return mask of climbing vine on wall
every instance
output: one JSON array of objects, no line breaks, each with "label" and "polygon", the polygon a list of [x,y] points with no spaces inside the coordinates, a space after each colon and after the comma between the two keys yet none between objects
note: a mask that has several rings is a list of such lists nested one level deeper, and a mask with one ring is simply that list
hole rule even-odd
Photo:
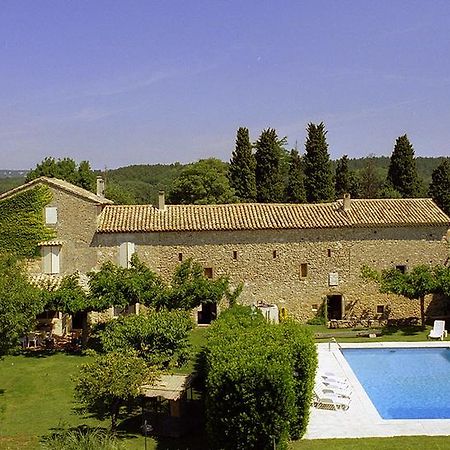
[{"label": "climbing vine on wall", "polygon": [[55,231],[45,226],[44,219],[44,208],[51,201],[52,197],[50,189],[46,186],[41,185],[19,193],[10,198],[0,200],[0,252],[7,252],[26,257],[32,257],[38,255],[38,249],[37,244],[42,241],[55,237]]}]

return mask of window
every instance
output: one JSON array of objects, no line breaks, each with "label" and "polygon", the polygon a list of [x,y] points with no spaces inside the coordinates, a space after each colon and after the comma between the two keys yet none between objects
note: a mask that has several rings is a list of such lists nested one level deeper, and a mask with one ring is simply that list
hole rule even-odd
[{"label": "window", "polygon": [[332,252],[331,249],[328,249],[327,254],[328,252],[328,257],[331,257],[332,256]]},{"label": "window", "polygon": [[233,259],[236,260],[238,259],[238,253],[237,251],[233,251]]},{"label": "window", "polygon": [[178,260],[181,262],[183,259],[183,254],[182,253],[178,253]]},{"label": "window", "polygon": [[384,314],[385,310],[385,305],[377,305],[376,310],[377,314]]},{"label": "window", "polygon": [[42,246],[42,251],[41,249],[43,261],[43,273],[48,274],[60,274],[60,246]]},{"label": "window", "polygon": [[124,242],[120,244],[119,253],[119,265],[124,268],[130,268],[131,266],[131,258],[132,256],[135,252],[135,244],[132,242]]},{"label": "window", "polygon": [[273,259],[275,259],[277,258],[277,251],[275,250],[273,250],[273,255],[272,253]]},{"label": "window", "polygon": [[396,265],[396,270],[397,270],[403,274],[406,272],[406,265]]},{"label": "window", "polygon": [[206,268],[204,268],[204,276],[207,278],[213,278],[213,269],[210,267]]},{"label": "window", "polygon": [[301,263],[300,268],[300,277],[302,278],[306,278],[308,274],[308,264],[306,263]]},{"label": "window", "polygon": [[318,304],[313,304],[312,307],[312,311],[316,312],[318,309]]},{"label": "window", "polygon": [[55,207],[46,207],[45,210],[45,223],[48,224],[56,224],[57,222],[57,208]]}]

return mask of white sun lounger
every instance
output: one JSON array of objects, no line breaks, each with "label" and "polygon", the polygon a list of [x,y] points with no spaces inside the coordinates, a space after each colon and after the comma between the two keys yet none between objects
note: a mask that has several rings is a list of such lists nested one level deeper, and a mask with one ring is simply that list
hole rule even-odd
[{"label": "white sun lounger", "polygon": [[438,339],[443,340],[443,338],[447,336],[447,332],[445,329],[445,321],[443,320],[436,320],[435,319],[433,328],[430,332],[428,336],[428,338],[433,339]]},{"label": "white sun lounger", "polygon": [[350,399],[338,396],[330,393],[326,394],[321,394],[314,390],[314,396],[313,403],[316,407],[325,409],[344,410],[348,410],[350,403]]},{"label": "white sun lounger", "polygon": [[349,382],[345,378],[341,378],[336,376],[330,372],[327,372],[323,375],[321,375],[321,379],[322,378],[324,382],[335,383],[333,384],[341,385],[347,387],[349,386]]},{"label": "white sun lounger", "polygon": [[350,386],[349,385],[339,384],[334,383],[329,381],[330,380],[322,380],[321,385],[323,386],[321,386],[323,390],[330,390],[335,393],[339,395],[348,397],[352,394],[352,390]]},{"label": "white sun lounger", "polygon": [[342,389],[338,387],[334,387],[323,385],[325,384],[320,383],[319,385],[316,385],[316,389],[317,393],[321,395],[326,396],[330,394],[338,397],[349,398],[350,398],[351,393],[352,393],[350,389]]}]

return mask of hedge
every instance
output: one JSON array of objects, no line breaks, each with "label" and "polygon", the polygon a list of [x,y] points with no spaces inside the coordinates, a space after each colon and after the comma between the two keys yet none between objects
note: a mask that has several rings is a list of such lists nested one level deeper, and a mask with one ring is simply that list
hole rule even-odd
[{"label": "hedge", "polygon": [[296,439],[304,434],[308,419],[308,414],[317,363],[317,356],[312,336],[300,325],[290,321],[277,325],[267,323],[259,312],[249,307],[236,306],[225,311],[211,327],[208,333],[206,347],[203,354],[205,375],[205,397],[207,428],[212,447],[227,449],[274,449],[274,442],[278,448],[286,448],[288,438]]}]

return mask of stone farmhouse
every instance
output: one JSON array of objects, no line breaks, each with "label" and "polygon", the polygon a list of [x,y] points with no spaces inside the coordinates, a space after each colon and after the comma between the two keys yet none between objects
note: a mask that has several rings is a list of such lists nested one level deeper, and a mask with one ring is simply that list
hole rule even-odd
[{"label": "stone farmhouse", "polygon": [[[352,199],[348,196],[335,202],[319,204],[261,204],[255,203],[212,205],[166,205],[162,191],[157,205],[115,205],[104,197],[104,180],[97,179],[97,195],[61,180],[42,177],[0,195],[0,201],[41,184],[48,186],[53,198],[42,213],[46,224],[57,232],[54,240],[39,243],[42,257],[30,262],[29,274],[36,279],[44,277],[57,281],[61,276],[75,272],[86,273],[108,260],[127,267],[133,253],[168,281],[176,266],[190,257],[202,264],[207,277],[229,276],[232,285],[245,284],[239,300],[243,304],[274,303],[289,315],[303,321],[313,318],[326,303],[329,319],[365,318],[370,319],[395,319],[420,316],[419,303],[397,296],[379,293],[376,285],[361,278],[361,266],[367,265],[379,270],[394,267],[402,271],[419,264],[449,264],[450,219],[429,199]],[[445,305],[430,296],[427,300],[427,314],[432,317],[445,313]],[[198,316],[207,323],[216,312],[213,307],[204,307]]]}]

